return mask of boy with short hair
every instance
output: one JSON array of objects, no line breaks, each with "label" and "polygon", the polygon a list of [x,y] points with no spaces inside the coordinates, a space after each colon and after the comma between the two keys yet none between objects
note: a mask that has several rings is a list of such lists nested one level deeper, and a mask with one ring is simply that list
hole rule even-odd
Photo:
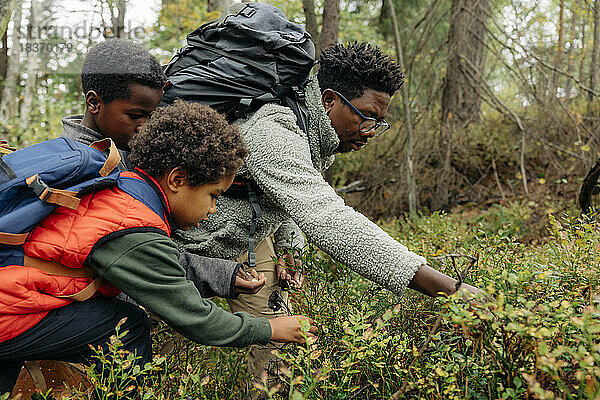
[{"label": "boy with short hair", "polygon": [[[142,45],[123,39],[109,39],[90,48],[83,63],[81,74],[81,82],[85,100],[85,115],[74,115],[63,118],[64,131],[61,136],[67,137],[86,145],[110,137],[120,150],[121,160],[119,167],[123,171],[132,169],[128,160],[129,142],[148,119],[159,103],[166,78],[158,61]],[[216,296],[231,298],[240,293],[252,294],[257,292],[265,284],[262,278],[254,282],[245,279],[240,264],[227,260],[204,257],[182,251],[179,261],[186,270],[188,278],[194,282],[205,297]]]},{"label": "boy with short hair", "polygon": [[[247,152],[236,128],[228,124],[220,114],[206,106],[177,101],[174,105],[159,109],[131,142],[131,161],[136,170],[121,173],[116,186],[86,195],[76,210],[61,207],[44,219],[30,235],[23,248],[28,258],[60,263],[74,269],[90,266],[106,282],[97,292],[103,294],[116,294],[120,289],[190,339],[202,344],[241,347],[270,341],[302,342],[299,319],[311,320],[303,316],[283,317],[274,319],[254,318],[245,313],[230,314],[202,297],[196,286],[186,278],[186,272],[179,263],[179,254],[170,234],[176,228],[187,230],[214,212],[216,200],[230,185]],[[87,345],[105,346],[118,320],[128,317],[121,330],[130,332],[123,338],[124,348],[142,357],[136,362],[141,365],[151,359],[150,331],[146,314],[136,306],[102,294],[81,303],[65,298],[90,284],[90,278],[47,275],[36,268],[16,265],[0,268],[0,281],[3,288],[0,310],[0,393],[10,391],[24,360],[53,359],[79,362],[88,361],[91,351]],[[309,336],[313,335],[317,327],[311,326]]]},{"label": "boy with short hair", "polygon": [[[165,83],[165,76],[159,63],[149,52],[140,45],[123,39],[109,39],[90,48],[82,66],[81,82],[85,100],[86,111],[84,115],[74,115],[63,118],[64,132],[60,135],[88,145],[94,142],[108,137],[112,139],[121,151],[129,151],[128,142],[136,134],[158,104],[162,96],[162,89]],[[123,164],[121,169],[127,169],[127,157],[122,157]]]}]

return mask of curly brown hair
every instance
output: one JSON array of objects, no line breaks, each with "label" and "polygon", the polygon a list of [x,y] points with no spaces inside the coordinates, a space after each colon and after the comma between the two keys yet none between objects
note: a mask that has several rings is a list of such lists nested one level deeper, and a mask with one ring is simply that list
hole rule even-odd
[{"label": "curly brown hair", "polygon": [[160,178],[166,173],[177,167],[187,171],[189,186],[196,186],[217,181],[224,177],[234,175],[248,153],[237,128],[226,121],[225,117],[206,105],[176,100],[172,105],[158,108],[129,143],[131,150],[129,158],[133,166],[140,168],[154,178]]}]

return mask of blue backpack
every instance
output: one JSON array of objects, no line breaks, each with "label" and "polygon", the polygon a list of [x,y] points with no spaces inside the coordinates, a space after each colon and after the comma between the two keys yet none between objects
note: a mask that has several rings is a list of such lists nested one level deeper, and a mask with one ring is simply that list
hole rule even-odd
[{"label": "blue backpack", "polygon": [[[77,209],[81,196],[91,192],[115,185],[119,173],[118,166],[120,158],[117,148],[109,138],[96,142],[89,146],[76,142],[68,138],[59,138],[36,144],[14,152],[4,143],[0,143],[0,153],[9,153],[0,158],[0,267],[10,265],[23,265],[24,252],[22,246],[35,226],[59,206]],[[103,152],[109,150],[108,158]]]}]

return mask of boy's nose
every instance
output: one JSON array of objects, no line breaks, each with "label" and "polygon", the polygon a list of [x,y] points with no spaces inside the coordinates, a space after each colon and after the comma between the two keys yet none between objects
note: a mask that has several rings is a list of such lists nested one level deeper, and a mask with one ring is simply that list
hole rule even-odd
[{"label": "boy's nose", "polygon": [[208,211],[208,214],[212,214],[211,215],[215,213],[216,211],[216,202],[213,202],[211,206]]}]

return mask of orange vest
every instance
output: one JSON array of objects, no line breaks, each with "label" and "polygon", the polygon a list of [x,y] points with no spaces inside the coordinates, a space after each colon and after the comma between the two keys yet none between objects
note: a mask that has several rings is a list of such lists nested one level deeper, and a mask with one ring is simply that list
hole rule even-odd
[{"label": "orange vest", "polygon": [[[121,172],[116,186],[85,195],[76,210],[60,207],[47,217],[32,231],[24,245],[25,256],[45,260],[53,261],[74,269],[84,267],[94,248],[113,238],[138,231],[154,231],[171,236],[170,213],[165,194],[156,181],[141,171],[134,172]],[[37,268],[18,265],[10,265],[0,268],[0,342],[13,338],[35,325],[51,310],[72,303],[72,299],[61,297],[75,294],[87,287],[94,278],[71,277],[56,275],[51,275]],[[98,290],[98,294],[106,296],[117,296],[121,291],[105,282]]]}]

